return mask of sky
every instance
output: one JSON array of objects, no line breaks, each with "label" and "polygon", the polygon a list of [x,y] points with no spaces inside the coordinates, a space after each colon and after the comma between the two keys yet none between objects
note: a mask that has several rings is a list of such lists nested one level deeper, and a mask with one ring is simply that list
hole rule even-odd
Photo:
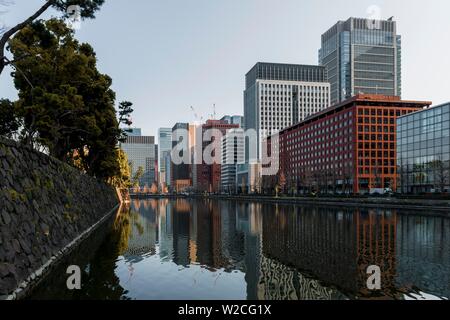
[{"label": "sky", "polygon": [[[403,99],[412,100],[426,100],[438,104],[450,101],[449,77],[450,73],[450,40],[450,1],[446,0],[379,0],[148,0],[107,0],[95,20],[83,21],[75,36],[81,41],[90,43],[97,52],[99,70],[113,78],[113,88],[117,94],[117,102],[128,100],[134,103],[133,126],[142,128],[144,135],[156,135],[159,127],[171,127],[177,122],[191,122],[197,120],[191,107],[205,119],[211,118],[214,103],[218,118],[226,114],[243,115],[243,92],[245,85],[245,75],[256,62],[317,64],[321,35],[339,20],[345,20],[351,17],[372,17],[375,13],[385,20],[393,15],[398,24],[398,32],[402,35]],[[15,2],[6,8],[8,12],[0,16],[0,21],[9,26],[25,19],[43,4],[44,0],[7,0]],[[11,69],[7,68],[0,77],[0,98],[16,99],[17,95],[10,76]],[[50,10],[42,17],[46,18],[59,14]]]}]

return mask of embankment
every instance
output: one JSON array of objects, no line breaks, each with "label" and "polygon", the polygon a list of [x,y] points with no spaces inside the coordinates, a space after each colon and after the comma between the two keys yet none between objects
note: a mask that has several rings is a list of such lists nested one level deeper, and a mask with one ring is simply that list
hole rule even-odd
[{"label": "embankment", "polygon": [[119,201],[114,189],[66,164],[45,155],[30,148],[0,137],[0,299],[12,299],[24,297],[58,262],[62,257],[72,250],[107,218],[117,210]]}]

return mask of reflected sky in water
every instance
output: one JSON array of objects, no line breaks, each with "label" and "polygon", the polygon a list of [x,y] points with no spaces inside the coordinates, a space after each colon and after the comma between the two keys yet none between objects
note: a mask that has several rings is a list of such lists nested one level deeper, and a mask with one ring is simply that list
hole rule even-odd
[{"label": "reflected sky in water", "polygon": [[[85,299],[240,299],[286,300],[309,299],[353,299],[357,298],[384,299],[444,299],[450,297],[450,219],[446,218],[404,214],[395,210],[343,209],[203,200],[165,200],[137,200],[120,210],[109,233],[90,257],[79,263],[83,266],[83,287],[81,291],[68,293],[64,286],[64,279],[55,274],[49,281],[51,290],[36,293],[36,298]],[[382,291],[367,290],[367,267],[374,264],[381,268]]]}]

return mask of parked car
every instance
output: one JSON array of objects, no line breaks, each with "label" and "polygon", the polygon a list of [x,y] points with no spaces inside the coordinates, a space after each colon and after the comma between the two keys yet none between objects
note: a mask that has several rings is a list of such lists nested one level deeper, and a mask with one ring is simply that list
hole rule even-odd
[{"label": "parked car", "polygon": [[369,194],[372,196],[392,195],[393,195],[393,190],[389,188],[371,188]]}]

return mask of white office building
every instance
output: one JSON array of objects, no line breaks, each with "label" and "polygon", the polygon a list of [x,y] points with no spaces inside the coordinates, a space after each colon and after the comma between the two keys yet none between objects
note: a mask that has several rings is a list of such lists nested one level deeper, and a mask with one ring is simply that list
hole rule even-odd
[{"label": "white office building", "polygon": [[232,129],[227,132],[227,134],[221,138],[221,154],[222,158],[221,169],[221,190],[224,192],[228,192],[235,193],[237,185],[236,174],[237,166],[245,163],[245,137],[243,129]]},{"label": "white office building", "polygon": [[262,159],[261,148],[261,140],[299,122],[314,114],[330,107],[330,85],[325,67],[300,65],[265,63],[258,63],[246,74],[246,89],[244,93],[244,114],[245,128],[256,130],[258,137],[257,146],[247,146],[247,157],[254,152],[248,151],[249,147],[258,154],[258,159]]}]

